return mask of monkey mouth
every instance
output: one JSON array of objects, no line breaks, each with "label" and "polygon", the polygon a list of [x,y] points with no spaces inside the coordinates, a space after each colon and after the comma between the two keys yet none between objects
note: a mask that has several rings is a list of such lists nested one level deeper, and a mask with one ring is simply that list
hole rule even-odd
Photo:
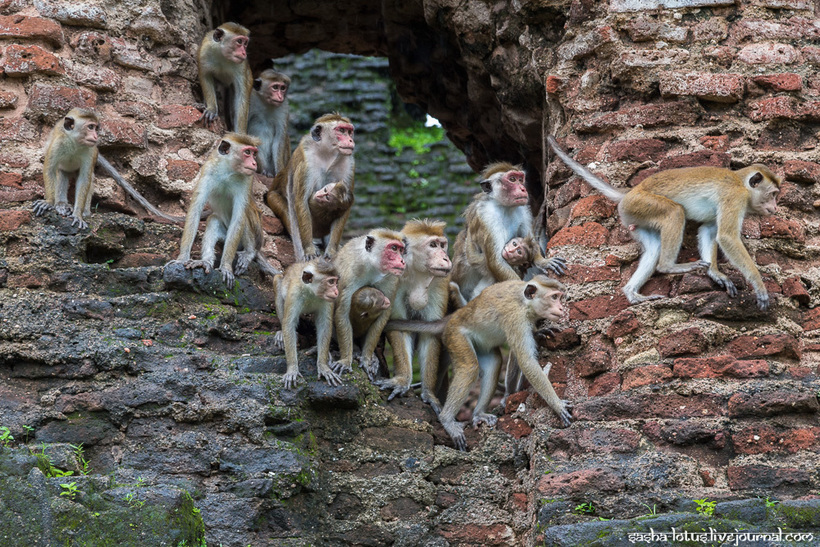
[{"label": "monkey mouth", "polygon": [[432,268],[431,267],[430,272],[440,277],[443,277],[447,275],[451,272],[452,268]]},{"label": "monkey mouth", "polygon": [[339,147],[339,151],[340,153],[345,155],[349,155],[353,154],[354,150],[354,147]]},{"label": "monkey mouth", "polygon": [[401,268],[395,267],[388,269],[387,273],[399,276],[403,275],[405,268],[403,267]]}]

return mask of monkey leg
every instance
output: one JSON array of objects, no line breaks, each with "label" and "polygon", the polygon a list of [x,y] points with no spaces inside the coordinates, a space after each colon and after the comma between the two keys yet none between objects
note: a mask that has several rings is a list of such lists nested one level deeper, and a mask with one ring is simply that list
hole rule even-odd
[{"label": "monkey leg", "polygon": [[441,404],[436,395],[436,391],[439,371],[440,350],[441,343],[436,335],[420,334],[418,344],[418,352],[420,359],[420,363],[422,382],[422,386],[421,399],[432,407],[435,413],[439,414],[441,410]]},{"label": "monkey leg", "polygon": [[454,374],[447,395],[445,404],[439,415],[439,419],[446,432],[450,435],[457,449],[465,451],[467,447],[463,431],[464,423],[455,421],[456,414],[468,397],[470,387],[475,381],[479,372],[479,361],[472,344],[458,329],[448,329],[445,333],[444,343],[453,359],[453,366]]},{"label": "monkey leg", "polygon": [[339,386],[343,383],[341,377],[329,367],[329,349],[333,326],[332,307],[332,303],[326,303],[324,309],[316,314],[315,323],[317,334],[317,373],[319,380],[324,379],[330,386]]},{"label": "monkey leg", "polygon": [[379,380],[373,382],[383,390],[393,390],[388,397],[388,402],[397,396],[403,396],[409,391],[412,378],[412,357],[413,337],[411,333],[396,331],[392,331],[386,334],[388,339],[393,349],[394,355],[394,373],[392,378]]},{"label": "monkey leg", "polygon": [[633,237],[642,245],[643,250],[638,267],[633,275],[622,290],[631,305],[649,300],[664,298],[664,295],[652,295],[646,296],[642,295],[638,292],[655,270],[660,254],[660,239],[657,232],[643,228],[636,228],[632,233]]},{"label": "monkey leg", "polygon": [[505,393],[502,402],[502,406],[505,406],[507,399],[511,394],[519,392],[523,387],[523,376],[512,354],[511,353],[508,357],[505,375]]},{"label": "monkey leg", "polygon": [[55,199],[56,201],[54,205],[56,212],[62,216],[70,216],[72,213],[72,209],[68,201],[69,178],[62,170],[58,170],[56,176],[56,186],[57,184]]},{"label": "monkey leg", "polygon": [[488,354],[483,354],[478,357],[480,371],[481,385],[479,397],[473,412],[472,424],[476,429],[480,423],[485,423],[491,427],[495,426],[498,417],[487,412],[487,408],[495,392],[497,385],[502,361],[500,352],[496,350]]},{"label": "monkey leg", "polygon": [[265,202],[282,224],[285,230],[290,234],[289,228],[290,228],[288,212],[288,205],[286,200],[280,193],[275,190],[271,190],[265,193],[264,200]]},{"label": "monkey leg", "polygon": [[194,269],[201,266],[206,274],[212,271],[215,260],[215,247],[218,242],[225,239],[226,231],[225,227],[216,215],[210,215],[206,222],[206,226],[202,241],[201,260],[189,260],[185,262],[185,269]]},{"label": "monkey leg", "polygon": [[726,275],[719,271],[717,264],[717,255],[718,247],[716,239],[717,227],[715,224],[702,224],[698,231],[698,240],[700,256],[702,260],[709,263],[707,274],[711,279],[721,287],[724,288],[730,297],[735,297],[738,291],[735,285]]}]

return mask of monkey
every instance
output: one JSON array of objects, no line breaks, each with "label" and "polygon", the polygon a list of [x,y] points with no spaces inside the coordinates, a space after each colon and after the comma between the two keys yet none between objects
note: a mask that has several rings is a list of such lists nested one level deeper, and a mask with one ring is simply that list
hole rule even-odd
[{"label": "monkey", "polygon": [[[155,207],[133,188],[98,151],[97,145],[98,139],[99,117],[95,111],[82,108],[73,108],[55,124],[46,143],[43,167],[44,189],[44,199],[36,201],[33,205],[34,213],[39,216],[52,209],[62,216],[73,216],[72,226],[76,225],[81,229],[85,229],[88,225],[84,218],[91,215],[91,200],[93,193],[93,177],[94,167],[98,164],[133,198],[152,214],[178,223],[181,218],[165,214]],[[68,203],[69,180],[72,175],[75,179],[75,192],[73,208]]]},{"label": "monkey", "polygon": [[261,254],[261,250],[264,244],[264,231],[262,226],[261,211],[255,201],[251,200],[248,204],[246,211],[246,219],[247,225],[242,237],[242,250],[237,253],[237,264],[235,270],[235,275],[242,275],[247,271],[248,267],[251,263],[255,262],[261,271],[272,277],[282,272],[273,267]]},{"label": "monkey", "polygon": [[333,325],[333,311],[334,303],[338,296],[338,277],[335,267],[328,261],[322,258],[293,264],[282,274],[276,275],[273,280],[276,313],[281,323],[281,329],[274,337],[274,349],[285,349],[287,369],[283,378],[285,389],[293,389],[301,375],[298,369],[297,340],[296,328],[301,314],[314,313],[317,336],[317,372],[319,378],[334,386],[342,384],[341,377],[330,368],[329,351]]},{"label": "monkey", "polygon": [[[406,245],[402,233],[384,229],[373,229],[365,235],[354,238],[340,248],[334,259],[339,276],[339,294],[334,313],[334,324],[341,358],[333,364],[335,372],[352,371],[353,347],[353,331],[350,314],[352,296],[362,287],[371,286],[381,291],[390,302],[394,303],[399,279],[406,267],[404,256]],[[383,328],[389,318],[390,306],[381,312],[367,329],[361,351],[360,363],[371,379],[375,377],[379,364],[374,352]]]},{"label": "monkey", "polygon": [[[348,118],[335,113],[323,115],[315,121],[308,135],[304,136],[291,157],[286,169],[277,173],[271,188],[265,195],[265,201],[290,233],[297,259],[302,260],[319,255],[313,240],[314,215],[318,208],[322,210],[321,190],[329,184],[338,183],[333,192],[343,197],[337,201],[337,205],[325,210],[321,224],[327,227],[329,238],[325,251],[326,256],[331,257],[338,249],[344,227],[347,221],[353,201],[354,177],[354,127]],[[312,196],[314,200],[314,211],[311,211],[310,202]]]},{"label": "monkey", "polygon": [[355,198],[350,188],[342,182],[332,182],[319,189],[310,198],[308,203],[313,227],[313,237],[325,239],[330,235],[333,222],[343,213],[351,208]]},{"label": "monkey", "polygon": [[371,325],[378,318],[379,314],[390,307],[391,303],[389,299],[379,290],[373,287],[363,287],[354,293],[351,302],[350,318],[352,329],[352,335],[354,339],[359,339],[364,336]]},{"label": "monkey", "polygon": [[291,81],[288,76],[272,69],[266,69],[254,80],[252,85],[253,91],[250,96],[250,107],[248,121],[248,134],[259,137],[261,142],[258,161],[260,173],[267,177],[272,177],[278,172],[285,168],[291,155],[290,141],[288,131],[288,105],[287,94]]},{"label": "monkey", "polygon": [[[705,268],[708,276],[733,298],[738,292],[734,283],[716,267],[718,245],[731,264],[739,270],[755,292],[758,309],[765,311],[769,306],[769,296],[761,275],[740,238],[741,224],[746,214],[773,215],[782,180],[763,164],[756,164],[734,171],[724,168],[707,166],[670,169],[653,174],[628,191],[618,189],[605,182],[567,155],[550,135],[547,142],[557,155],[577,174],[605,196],[617,203],[621,221],[644,249],[638,267],[622,290],[631,304],[663,298],[663,294],[643,296],[638,292],[654,271],[665,273],[684,273]],[[697,234],[701,260],[689,263],[675,263],[683,241],[685,223],[687,219],[702,223]]]},{"label": "monkey", "polygon": [[217,82],[226,88],[230,108],[226,113],[226,125],[231,131],[242,133],[247,132],[250,97],[253,79],[252,74],[247,58],[247,49],[250,31],[239,24],[228,22],[207,33],[200,44],[198,55],[199,79],[206,106],[202,116],[206,125],[211,125],[219,116],[216,92]]},{"label": "monkey", "polygon": [[[447,311],[450,272],[453,264],[447,254],[448,242],[444,234],[445,222],[426,219],[407,221],[401,232],[406,242],[405,270],[399,281],[398,290],[394,298],[390,314],[390,319],[416,319],[431,321],[441,319]],[[387,332],[387,339],[393,349],[394,363],[393,378],[380,380],[375,383],[382,389],[391,390],[388,400],[406,393],[411,388],[413,352],[418,351],[422,377],[422,400],[430,404],[437,414],[442,407],[435,394],[439,367],[440,340],[434,335],[420,334],[415,342],[412,334],[398,331]]]},{"label": "monkey", "polygon": [[500,348],[507,344],[526,378],[566,427],[570,425],[571,407],[557,396],[547,376],[548,368],[542,369],[537,361],[538,351],[533,332],[539,318],[557,322],[563,318],[564,311],[563,300],[566,288],[559,282],[540,274],[528,281],[516,280],[499,282],[488,287],[463,307],[440,321],[428,323],[417,321],[391,321],[385,328],[434,334],[441,333],[443,343],[453,363],[453,373],[444,406],[439,414],[439,420],[459,450],[467,450],[463,430],[464,424],[455,420],[456,414],[469,395],[469,389],[480,372],[481,386],[478,400],[474,409],[472,423],[477,427],[481,422],[493,427],[497,421],[496,416],[487,413],[487,407],[496,389],[502,358]]},{"label": "monkey", "polygon": [[[482,193],[477,194],[465,212],[466,227],[457,237],[454,247],[454,265],[452,277],[467,300],[473,298],[492,282],[520,279],[515,269],[503,260],[502,253],[505,243],[514,237],[533,237],[532,214],[528,206],[528,193],[525,187],[525,175],[521,167],[504,162],[488,165],[482,173],[480,182]],[[542,255],[540,247],[535,245],[533,265],[545,273],[549,270],[560,275],[565,270],[565,261],[560,257],[546,258]],[[472,258],[483,264],[480,269],[465,259],[469,251]],[[479,270],[489,272],[491,277],[484,277]]]},{"label": "monkey", "polygon": [[[233,261],[241,245],[246,254],[240,256],[240,269],[246,268],[248,263],[259,256],[255,253],[261,246],[261,222],[258,209],[253,202],[251,187],[257,166],[256,158],[259,141],[256,137],[234,133],[227,133],[219,141],[195,179],[195,187],[186,216],[178,258],[168,263],[182,263],[186,269],[201,267],[208,273],[214,265],[216,243],[221,240],[225,241],[219,267],[224,282],[231,286],[234,281]],[[202,211],[207,203],[214,212],[207,218],[202,241],[201,260],[191,260],[190,255]]]}]

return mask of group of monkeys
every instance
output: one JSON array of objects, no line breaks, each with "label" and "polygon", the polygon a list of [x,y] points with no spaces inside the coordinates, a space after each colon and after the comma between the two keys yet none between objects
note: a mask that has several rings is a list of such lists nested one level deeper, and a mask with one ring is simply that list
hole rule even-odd
[{"label": "group of monkeys", "polygon": [[[224,242],[218,270],[229,285],[254,262],[273,278],[276,311],[282,325],[273,342],[286,354],[285,388],[292,389],[299,379],[296,330],[300,316],[312,313],[317,330],[317,375],[332,385],[341,385],[341,374],[352,369],[354,342],[360,343],[359,363],[378,386],[390,390],[389,400],[410,391],[414,353],[420,357],[422,399],[431,405],[457,448],[466,449],[463,426],[455,417],[480,371],[481,385],[472,425],[497,422],[487,409],[499,381],[503,346],[509,346],[511,358],[507,367],[507,392],[520,388],[523,375],[566,426],[570,421],[570,406],[557,396],[547,376],[550,367],[540,368],[534,332],[539,320],[560,321],[564,315],[565,286],[542,273],[564,273],[566,265],[561,257],[546,258],[534,236],[533,223],[522,167],[496,162],[481,172],[479,192],[465,211],[466,226],[457,236],[451,261],[443,221],[411,220],[399,231],[377,228],[340,246],[342,234],[354,200],[354,128],[349,119],[335,113],[319,117],[291,155],[288,133],[287,76],[268,68],[254,81],[247,59],[248,29],[228,22],[205,35],[199,50],[199,77],[205,101],[204,120],[208,126],[219,117],[216,87],[224,87],[226,125],[234,130],[222,136],[199,171],[186,215],[177,263],[209,272],[215,264],[217,242]],[[631,304],[663,296],[638,294],[653,272],[680,273],[706,268],[707,275],[734,297],[738,289],[717,267],[717,246],[753,287],[761,310],[769,307],[769,297],[758,269],[739,237],[745,213],[774,214],[781,179],[759,163],[736,171],[711,166],[658,171],[627,192],[613,187],[570,158],[550,136],[548,145],[577,174],[618,205],[621,220],[644,249],[638,267],[622,290]],[[183,219],[163,214],[135,191],[97,151],[98,116],[91,110],[74,108],[54,126],[46,145],[44,163],[45,197],[34,204],[36,215],[54,209],[83,229],[90,211],[93,171],[97,163],[153,214],[178,222]],[[297,262],[281,273],[260,254],[263,240],[260,211],[250,190],[256,173],[272,179],[264,199],[291,235]],[[699,222],[699,262],[676,263],[687,218]],[[393,378],[377,379],[379,362],[374,353],[383,331],[394,353]],[[443,406],[437,397],[442,343],[454,369]],[[201,218],[206,217],[200,260],[191,260],[191,251]],[[76,178],[73,208],[68,203],[69,178]],[[335,333],[340,358],[331,361],[330,343]]]}]

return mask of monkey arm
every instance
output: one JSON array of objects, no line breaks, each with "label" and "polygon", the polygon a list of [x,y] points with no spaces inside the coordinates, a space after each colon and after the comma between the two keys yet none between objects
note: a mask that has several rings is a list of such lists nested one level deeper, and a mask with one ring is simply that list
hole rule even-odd
[{"label": "monkey arm", "polygon": [[755,263],[740,239],[740,232],[742,220],[742,214],[736,214],[734,219],[724,219],[718,218],[716,241],[729,261],[742,273],[755,292],[759,309],[766,310],[769,306],[769,296],[761,275]]},{"label": "monkey arm", "polygon": [[210,177],[204,176],[200,173],[194,193],[192,202],[189,206],[186,216],[180,246],[180,251],[176,260],[180,262],[185,262],[190,260],[190,255],[194,240],[197,233],[201,215],[209,196],[211,189],[206,182]]},{"label": "monkey arm", "polygon": [[252,74],[249,66],[246,60],[243,64],[237,78],[234,83],[233,110],[234,108],[234,131],[241,133],[246,133],[247,131],[251,90],[252,90],[253,80]]},{"label": "monkey arm", "polygon": [[345,371],[352,371],[353,347],[353,338],[352,327],[349,316],[350,312],[352,294],[361,287],[353,286],[355,287],[347,287],[343,292],[340,288],[340,294],[337,300],[334,313],[334,322],[340,354],[340,359],[332,365],[333,369],[338,373]]},{"label": "monkey arm", "polygon": [[87,200],[89,200],[93,184],[93,170],[97,154],[96,147],[93,152],[84,160],[76,179],[74,205],[72,215],[73,218],[72,225],[76,225],[81,229],[85,229],[88,225],[83,218],[83,214]]},{"label": "monkey arm", "polygon": [[439,415],[440,422],[452,439],[457,449],[464,451],[467,447],[463,431],[464,424],[455,420],[456,414],[468,397],[470,388],[477,378],[479,371],[479,361],[472,343],[464,336],[469,327],[464,326],[470,319],[468,312],[459,312],[458,317],[453,317],[444,332],[443,341],[453,361],[453,375],[444,405]]},{"label": "monkey arm", "polygon": [[284,384],[286,389],[292,389],[296,384],[301,375],[298,369],[298,357],[296,328],[302,309],[299,296],[298,291],[294,289],[283,299],[284,303],[282,311],[284,315],[280,316],[281,330],[283,337],[287,368],[286,372],[283,378]]},{"label": "monkey arm", "polygon": [[291,144],[287,129],[287,120],[282,129],[282,134],[278,141],[278,149],[274,151],[274,162],[273,167],[277,173],[285,169],[291,156]]},{"label": "monkey arm", "polygon": [[233,268],[233,262],[242,239],[243,233],[246,229],[247,224],[246,219],[245,212],[249,204],[249,197],[250,187],[247,192],[239,192],[239,195],[234,199],[230,222],[227,231],[219,268],[223,275],[223,279],[226,284],[233,284],[234,279]]},{"label": "monkey arm", "polygon": [[342,385],[342,381],[339,375],[330,368],[329,361],[329,350],[333,326],[333,303],[328,302],[323,304],[321,308],[315,315],[315,322],[317,334],[317,374],[320,379],[325,379],[329,385]]},{"label": "monkey arm", "polygon": [[497,249],[491,234],[488,233],[483,246],[487,268],[497,282],[520,279],[515,269],[504,260],[501,255],[501,249]]},{"label": "monkey arm", "polygon": [[[390,317],[390,309],[388,308],[379,314],[366,333],[362,348],[360,359],[360,364],[365,370],[371,380],[375,379],[378,372],[379,363],[374,353],[380,337],[385,326]],[[388,292],[383,291],[391,302],[395,299],[395,291]]]},{"label": "monkey arm", "polygon": [[441,343],[439,337],[426,334],[420,334],[418,342],[419,352],[418,350],[421,371],[422,383],[422,390],[421,397],[423,401],[431,405],[434,411],[438,415],[441,411],[441,403],[435,394],[438,381],[439,364]]},{"label": "monkey arm", "polygon": [[567,404],[558,397],[547,376],[539,365],[536,357],[538,350],[532,333],[529,328],[529,324],[522,316],[518,322],[523,327],[506,333],[509,346],[522,372],[532,386],[559,418],[565,426],[569,426],[571,417]]},{"label": "monkey arm", "polygon": [[202,115],[202,119],[204,119],[206,123],[210,123],[217,119],[219,114],[214,80],[214,76],[210,74],[207,68],[208,65],[203,56],[200,56],[199,63],[199,79],[204,101],[206,107]]},{"label": "monkey arm", "polygon": [[560,257],[547,258],[542,255],[540,247],[537,243],[534,246],[534,254],[535,256],[533,262],[535,266],[545,273],[549,273],[550,270],[559,276],[566,272],[566,261]]},{"label": "monkey arm", "polygon": [[[303,167],[295,169],[295,173],[290,174],[287,183],[286,193],[288,212],[288,228],[294,248],[294,252],[298,261],[307,261],[306,252],[312,248],[315,255],[315,248],[312,243],[312,225],[307,201],[309,197],[306,192],[304,180],[307,175]],[[303,244],[306,240],[309,244],[308,250]]]}]

